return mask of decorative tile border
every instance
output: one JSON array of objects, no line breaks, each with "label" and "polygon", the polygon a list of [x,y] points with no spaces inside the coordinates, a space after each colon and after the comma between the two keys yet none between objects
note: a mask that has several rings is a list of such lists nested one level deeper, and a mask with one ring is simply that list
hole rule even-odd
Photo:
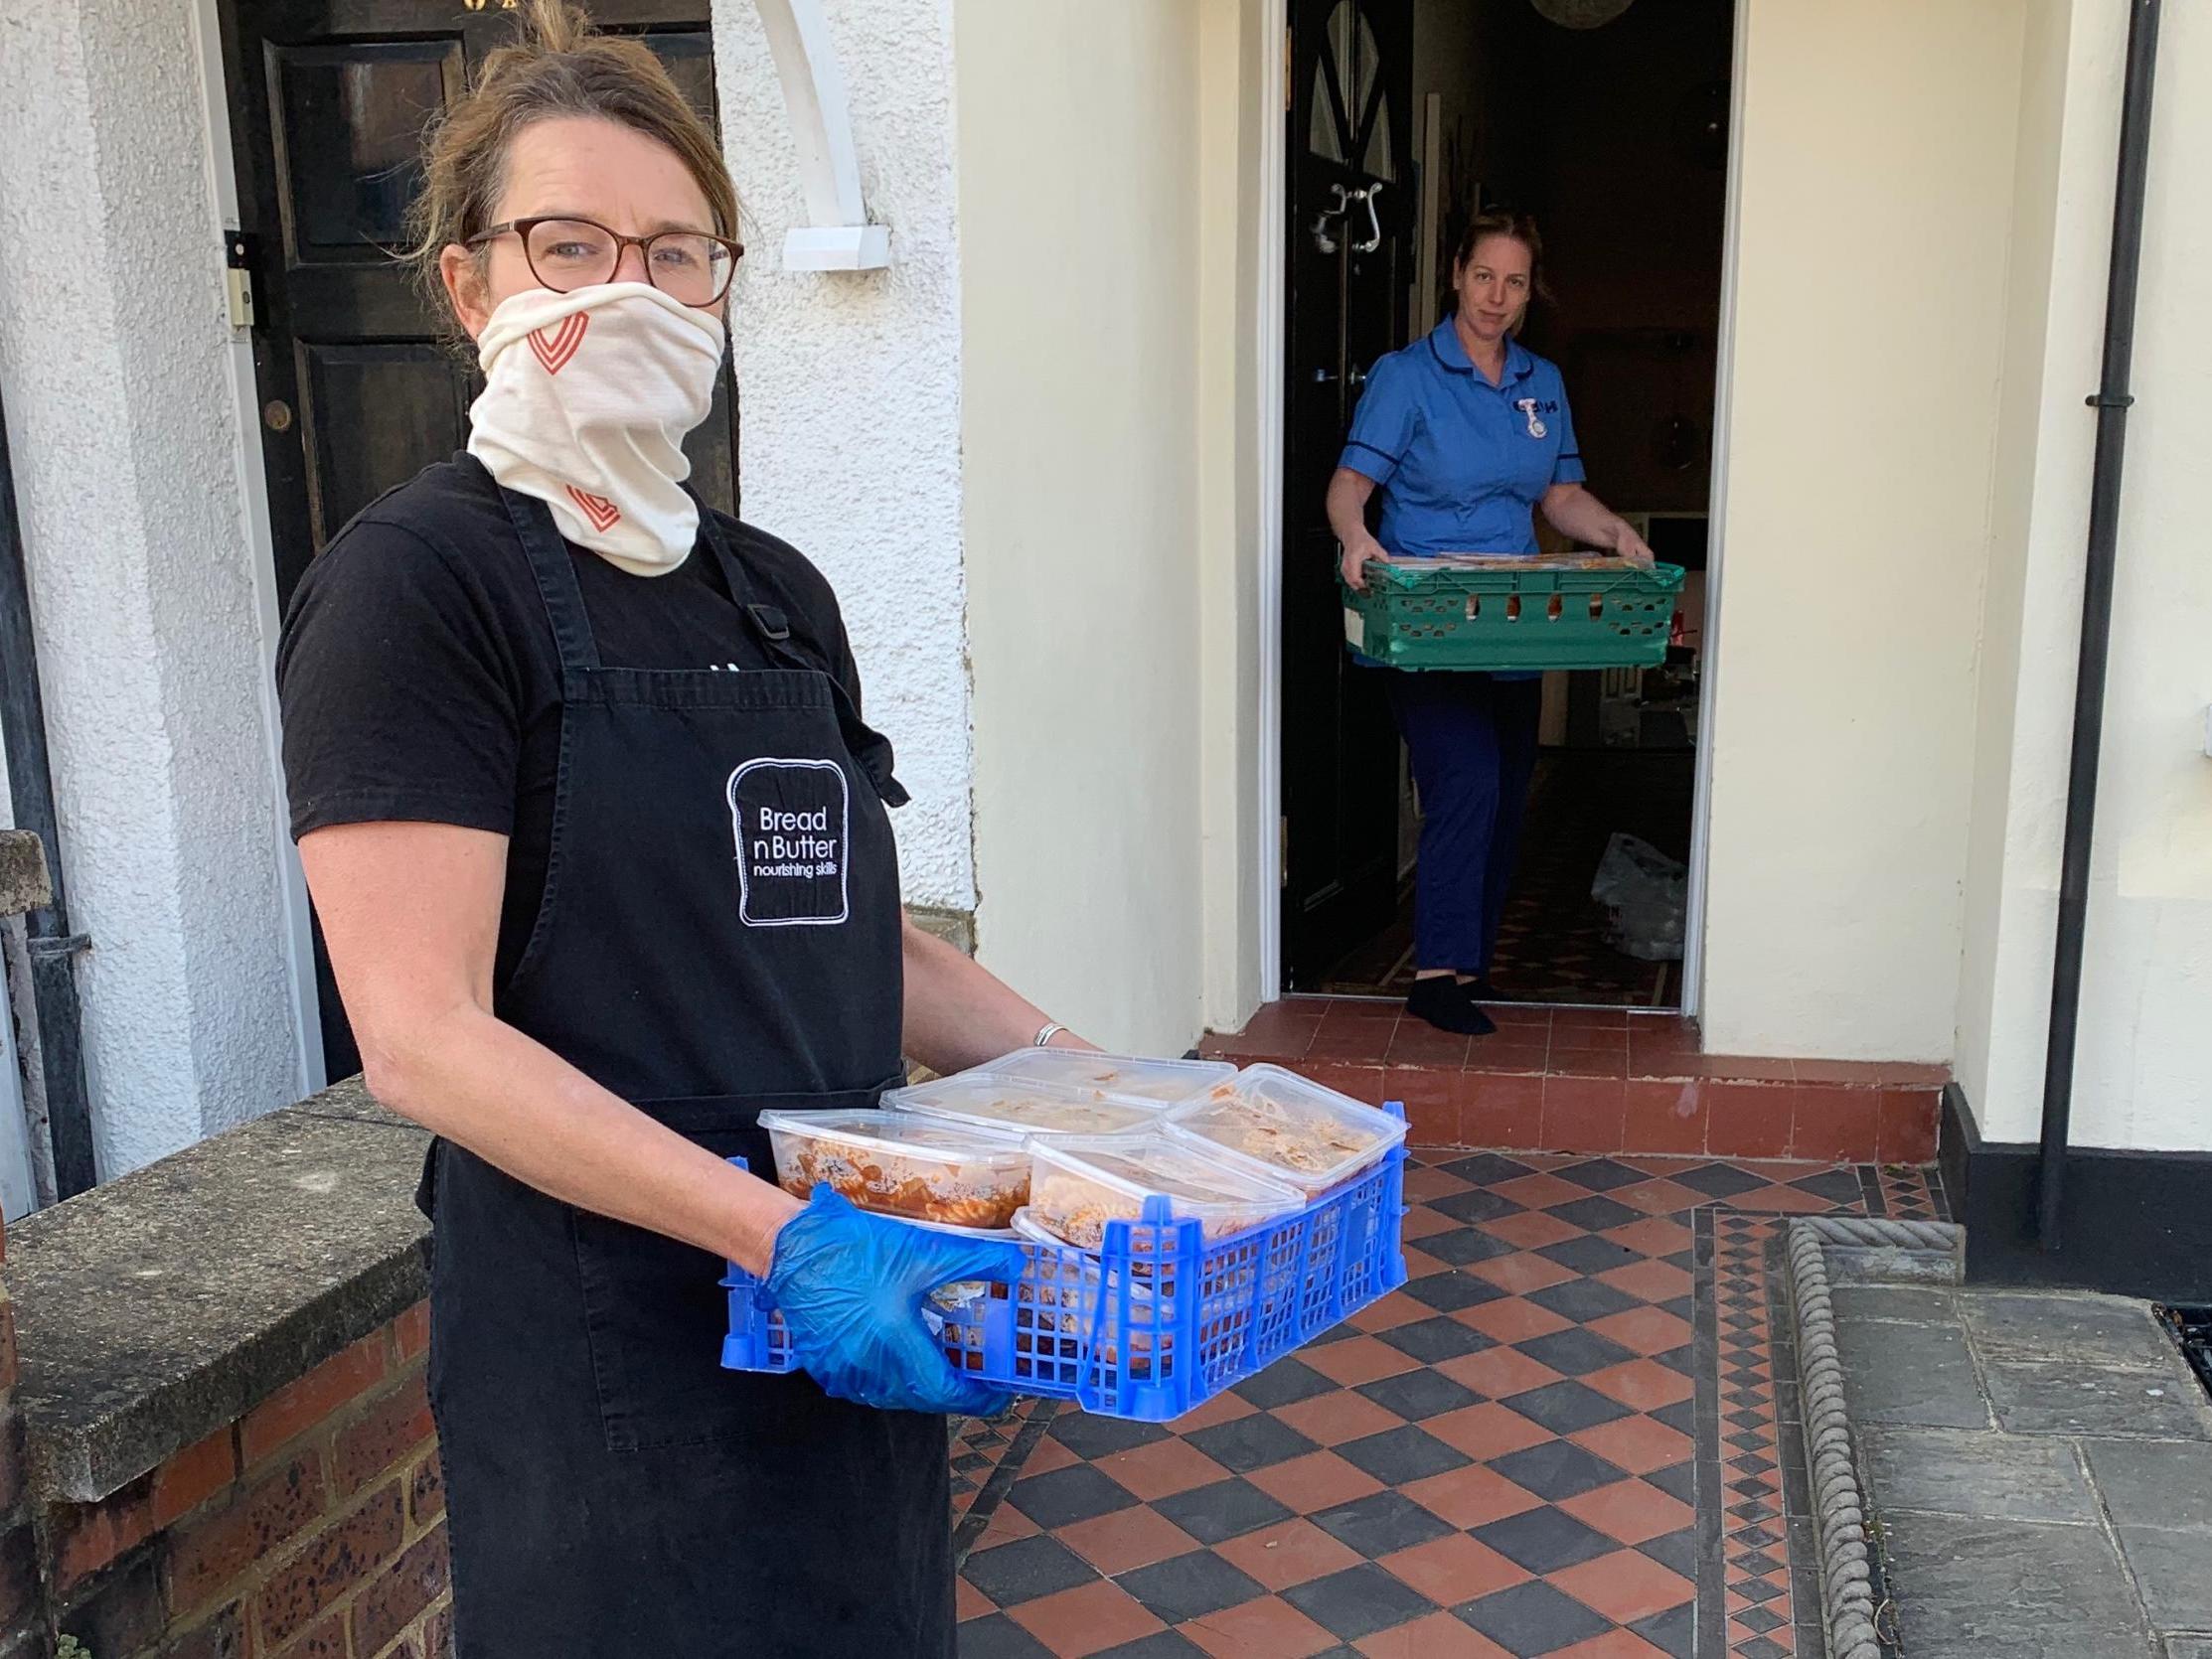
[{"label": "decorative tile border", "polygon": [[1699,1651],[1736,1659],[1784,1659],[1799,1652],[1784,1465],[1785,1441],[1777,1388],[1776,1325],[1768,1291],[1767,1257],[1787,1218],[1715,1208],[1698,1211],[1699,1314],[1711,1320],[1710,1366],[1700,1368],[1698,1418],[1700,1508],[1713,1511],[1713,1554],[1702,1562],[1699,1589]]},{"label": "decorative tile border", "polygon": [[1949,1221],[1948,1209],[1929,1166],[1885,1164],[1877,1168],[1878,1187],[1884,1202],[1879,1206],[1869,1205],[1869,1213],[1907,1221]]},{"label": "decorative tile border", "polygon": [[955,1568],[964,1559],[1054,1416],[1057,1402],[1023,1399],[1005,1419],[959,1419],[950,1424],[952,1518],[955,1530]]}]

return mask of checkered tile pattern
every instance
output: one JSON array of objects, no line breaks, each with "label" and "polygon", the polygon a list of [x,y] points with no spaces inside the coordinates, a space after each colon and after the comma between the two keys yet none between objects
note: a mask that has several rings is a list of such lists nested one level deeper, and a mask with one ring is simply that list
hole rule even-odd
[{"label": "checkered tile pattern", "polygon": [[[1016,1437],[1035,1435],[1003,1498],[984,1513],[961,1577],[961,1659],[1163,1659],[1200,1654],[1223,1659],[1453,1659],[1570,1655],[1577,1659],[1686,1659],[1694,1647],[1698,1581],[1693,1213],[1862,1211],[1865,1187],[1852,1166],[1733,1163],[1697,1158],[1443,1155],[1408,1166],[1407,1285],[1318,1341],[1172,1425],[1141,1425],[1038,1407]],[[1786,1533],[1778,1546],[1784,1634],[1792,1619]],[[1753,1520],[1739,1534],[1751,1572]]]}]

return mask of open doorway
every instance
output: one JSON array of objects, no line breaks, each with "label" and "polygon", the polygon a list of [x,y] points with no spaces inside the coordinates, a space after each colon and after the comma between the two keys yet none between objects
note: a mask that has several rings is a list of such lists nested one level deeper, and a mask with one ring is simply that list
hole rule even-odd
[{"label": "open doorway", "polygon": [[[1494,981],[1507,1000],[1676,1009],[1682,1005],[1681,938],[1662,926],[1622,927],[1591,887],[1619,836],[1685,881],[1696,815],[1696,748],[1721,283],[1734,0],[1293,0],[1288,111],[1282,685],[1283,990],[1402,996],[1413,976],[1412,887],[1420,815],[1378,670],[1358,668],[1344,650],[1324,496],[1371,364],[1451,316],[1451,250],[1471,215],[1503,207],[1532,215],[1544,234],[1546,296],[1532,306],[1520,342],[1561,369],[1591,491],[1639,529],[1661,560],[1686,569],[1675,638],[1663,668],[1547,674],[1521,855],[1501,916]],[[1570,546],[1537,515],[1538,542],[1546,552]]]}]

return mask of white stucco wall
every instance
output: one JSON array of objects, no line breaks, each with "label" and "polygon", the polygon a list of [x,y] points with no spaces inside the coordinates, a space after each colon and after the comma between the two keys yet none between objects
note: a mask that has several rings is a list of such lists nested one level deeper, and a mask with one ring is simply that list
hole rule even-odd
[{"label": "white stucco wall", "polygon": [[135,1166],[216,1129],[296,1098],[303,1078],[284,942],[283,855],[266,712],[266,639],[238,484],[239,429],[231,390],[201,57],[191,0],[115,6],[0,0],[0,370],[29,563],[73,912],[95,946],[81,967],[87,1064],[102,1172]]},{"label": "white stucco wall", "polygon": [[1197,379],[1199,218],[1195,187],[1200,7],[1187,0],[1120,0],[1110,6],[955,0],[963,299],[965,504],[975,680],[979,953],[986,963],[1071,1023],[1108,1045],[1179,1052],[1201,1027],[1201,854]]},{"label": "white stucco wall", "polygon": [[[2152,135],[2113,637],[2073,1117],[2077,1144],[2212,1150],[2212,761],[2203,754],[2212,670],[2203,635],[2212,600],[2198,509],[2212,437],[2212,327],[2204,308],[2212,216],[2201,179],[2212,145],[2212,26],[2200,7],[2165,9]],[[2098,383],[2127,8],[2079,7],[2031,33],[2023,147],[2013,311],[2022,318],[2006,365],[2007,423],[1997,499],[1998,568],[2010,567],[2005,588],[1992,584],[1989,655],[1977,763],[1973,889],[1961,1022],[1959,1078],[1985,1137],[2021,1142],[2038,1133],[2095,420],[2081,398]]]},{"label": "white stucco wall", "polygon": [[1730,453],[1719,514],[1721,548],[1703,1007],[1708,1044],[1718,1052],[1943,1060],[1954,1046],[1975,701],[1975,654],[1986,547],[2023,10],[2020,0],[1870,0],[1852,5],[1747,0],[1732,371],[1723,390]]},{"label": "white stucco wall", "polygon": [[970,796],[971,748],[961,507],[960,251],[956,237],[951,21],[946,0],[828,0],[824,7],[849,92],[869,218],[891,228],[890,268],[867,273],[789,272],[779,265],[785,230],[806,221],[791,127],[753,0],[715,0],[712,17],[723,143],[748,217],[730,326],[741,392],[742,516],[806,551],[834,581],[865,679],[868,717],[895,742],[899,774],[915,799],[896,818],[907,902],[969,911],[976,902]]}]

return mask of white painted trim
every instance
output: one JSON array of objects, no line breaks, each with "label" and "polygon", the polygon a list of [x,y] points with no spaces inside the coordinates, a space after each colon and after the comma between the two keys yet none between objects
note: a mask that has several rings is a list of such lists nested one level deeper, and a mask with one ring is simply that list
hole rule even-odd
[{"label": "white painted trim", "polygon": [[1281,97],[1288,80],[1288,0],[1260,0],[1258,187],[1259,191],[1256,325],[1257,516],[1258,683],[1259,894],[1258,918],[1262,1001],[1273,1001],[1283,993],[1282,953],[1282,672],[1283,455],[1286,427],[1284,402],[1287,121]]},{"label": "white painted trim", "polygon": [[889,264],[889,231],[885,226],[864,225],[832,226],[794,226],[787,230],[783,253],[785,270],[855,270],[883,268]]},{"label": "white painted trim", "polygon": [[784,248],[784,268],[812,270],[880,268],[889,262],[887,229],[868,226],[847,93],[822,0],[755,0],[782,87],[800,170],[809,226],[790,230]]},{"label": "white painted trim", "polygon": [[1700,694],[1681,992],[1683,1015],[1701,1014],[1704,1001],[1704,957],[1711,831],[1711,813],[1720,654],[1722,582],[1731,423],[1730,396],[1741,241],[1742,141],[1750,8],[1755,0],[1735,0],[1721,294],[1716,349],[1716,377],[1707,524],[1707,553]]},{"label": "white painted trim", "polygon": [[[290,836],[275,680],[275,655],[281,627],[272,528],[267,498],[258,391],[250,333],[235,330],[225,365],[239,439],[234,447],[260,645],[260,718],[268,740],[267,758],[277,819],[278,844],[283,848],[278,875],[297,1069],[296,1087],[303,1098],[327,1084],[308,898],[300,861]],[[217,0],[194,0],[192,23],[201,73],[208,144],[206,159],[211,212],[207,254],[220,257],[222,231],[237,226],[239,217]]]}]

